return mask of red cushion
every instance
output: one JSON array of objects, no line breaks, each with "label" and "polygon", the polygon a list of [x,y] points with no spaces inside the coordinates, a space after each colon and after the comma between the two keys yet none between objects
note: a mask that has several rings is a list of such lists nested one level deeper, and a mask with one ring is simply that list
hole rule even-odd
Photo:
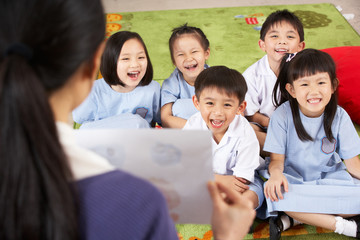
[{"label": "red cushion", "polygon": [[343,107],[347,112],[355,123],[360,124],[360,46],[346,46],[342,47],[337,47],[325,49],[321,50],[331,55],[335,62],[337,67],[336,73],[340,83],[338,89],[338,93],[339,105]]}]

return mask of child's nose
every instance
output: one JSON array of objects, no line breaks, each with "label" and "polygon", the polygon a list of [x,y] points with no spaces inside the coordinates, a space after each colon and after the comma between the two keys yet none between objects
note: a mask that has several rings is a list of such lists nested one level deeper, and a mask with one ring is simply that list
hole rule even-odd
[{"label": "child's nose", "polygon": [[219,106],[215,106],[213,109],[213,113],[216,115],[222,115],[223,113],[223,107]]},{"label": "child's nose", "polygon": [[134,67],[139,66],[139,63],[137,59],[133,59],[131,62],[131,66]]},{"label": "child's nose", "polygon": [[310,93],[317,93],[318,91],[318,87],[314,84],[315,85],[310,85]]},{"label": "child's nose", "polygon": [[279,43],[282,44],[286,44],[287,42],[287,38],[285,37],[279,37]]},{"label": "child's nose", "polygon": [[187,54],[185,57],[186,61],[189,61],[193,60],[193,56],[191,54]]}]

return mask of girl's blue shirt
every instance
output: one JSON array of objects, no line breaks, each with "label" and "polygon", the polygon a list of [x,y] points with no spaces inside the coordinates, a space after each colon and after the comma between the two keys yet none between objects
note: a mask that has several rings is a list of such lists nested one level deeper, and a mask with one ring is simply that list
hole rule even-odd
[{"label": "girl's blue shirt", "polygon": [[326,138],[323,123],[323,115],[317,118],[311,118],[307,117],[300,112],[301,120],[306,131],[315,141],[301,141],[298,137],[294,124],[289,102],[286,102],[277,108],[271,118],[264,147],[265,152],[266,151],[285,155],[285,168],[283,172],[302,179],[301,181],[309,181],[318,180],[324,177],[324,173],[345,169],[342,159],[349,159],[360,154],[360,139],[350,118],[344,109],[338,106],[332,126],[332,132],[335,139],[332,141]]},{"label": "girl's blue shirt", "polygon": [[[352,177],[347,170],[343,160],[352,158],[360,154],[360,139],[348,114],[340,107],[337,108],[336,114],[332,124],[333,142],[326,138],[323,123],[323,115],[317,118],[311,118],[307,117],[300,112],[301,120],[305,129],[315,141],[301,141],[296,132],[289,102],[286,102],[277,108],[271,117],[264,148],[264,150],[273,153],[284,154],[285,156],[283,173],[289,184],[289,191],[284,193],[284,199],[277,201],[272,201],[268,198],[266,199],[267,205],[267,210],[270,215],[275,215],[279,211],[287,211],[332,214],[360,214],[360,207],[358,199],[360,198],[360,180]],[[270,177],[267,170],[262,170],[261,173],[266,179]]]},{"label": "girl's blue shirt", "polygon": [[149,124],[153,121],[161,124],[160,115],[160,84],[153,80],[148,86],[137,86],[133,91],[126,93],[119,93],[114,90],[106,83],[104,79],[100,79],[95,81],[94,85],[87,99],[78,107],[73,112],[73,118],[75,122],[82,124],[87,122],[100,120],[125,113],[137,114],[144,118]]}]

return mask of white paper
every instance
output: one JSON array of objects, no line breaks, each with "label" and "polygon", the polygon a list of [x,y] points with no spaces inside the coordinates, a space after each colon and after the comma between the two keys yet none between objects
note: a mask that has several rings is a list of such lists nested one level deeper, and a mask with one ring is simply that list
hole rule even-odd
[{"label": "white paper", "polygon": [[209,180],[213,180],[212,163],[211,135],[210,131],[192,130],[185,131],[172,129],[93,129],[91,130],[80,130],[76,131],[76,137],[79,145],[92,150],[106,158],[114,165],[119,168],[151,182],[161,190],[167,200],[169,211],[175,223],[188,223],[209,224],[212,210],[212,203],[206,185]]}]

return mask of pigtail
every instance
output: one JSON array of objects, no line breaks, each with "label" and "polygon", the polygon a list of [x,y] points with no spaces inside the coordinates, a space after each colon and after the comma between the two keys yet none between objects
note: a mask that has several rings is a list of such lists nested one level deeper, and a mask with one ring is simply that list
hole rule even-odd
[{"label": "pigtail", "polygon": [[295,99],[290,96],[291,99],[289,101],[291,109],[294,125],[298,136],[301,141],[313,141],[313,138],[309,135],[305,129],[303,124],[301,120],[300,114],[300,110],[298,104],[298,103]]},{"label": "pigtail", "polygon": [[325,108],[324,115],[324,121],[323,119],[324,125],[324,129],[326,137],[330,140],[333,140],[334,138],[332,131],[332,124],[336,114],[338,102],[337,97],[337,91],[335,91],[332,96],[328,104]]},{"label": "pigtail", "polygon": [[11,54],[4,57],[0,64],[0,121],[0,214],[1,218],[0,229],[0,239],[78,239],[77,214],[72,190],[68,181],[72,179],[65,155],[59,141],[52,111],[49,104],[46,92],[38,76],[27,59],[17,54]]},{"label": "pigtail", "polygon": [[288,82],[287,78],[288,70],[288,65],[290,65],[286,61],[288,55],[286,55],[282,60],[281,65],[280,63],[279,69],[280,69],[278,77],[273,89],[272,96],[273,105],[277,108],[278,107],[283,103],[287,101],[291,98],[290,94],[288,93],[286,89],[286,85]]},{"label": "pigtail", "polygon": [[[300,140],[305,141],[313,141],[313,138],[308,134],[303,125],[301,120],[299,107],[297,100],[290,95],[286,89],[286,84],[292,83],[291,79],[293,79],[292,73],[290,71],[294,72],[294,67],[290,67],[290,62],[294,62],[296,60],[290,60],[296,56],[290,53],[284,56],[280,65],[280,70],[279,75],[273,89],[273,102],[276,108],[288,100],[289,102],[292,114],[294,125],[298,136]],[[279,92],[280,95],[278,95],[278,88]]]}]

